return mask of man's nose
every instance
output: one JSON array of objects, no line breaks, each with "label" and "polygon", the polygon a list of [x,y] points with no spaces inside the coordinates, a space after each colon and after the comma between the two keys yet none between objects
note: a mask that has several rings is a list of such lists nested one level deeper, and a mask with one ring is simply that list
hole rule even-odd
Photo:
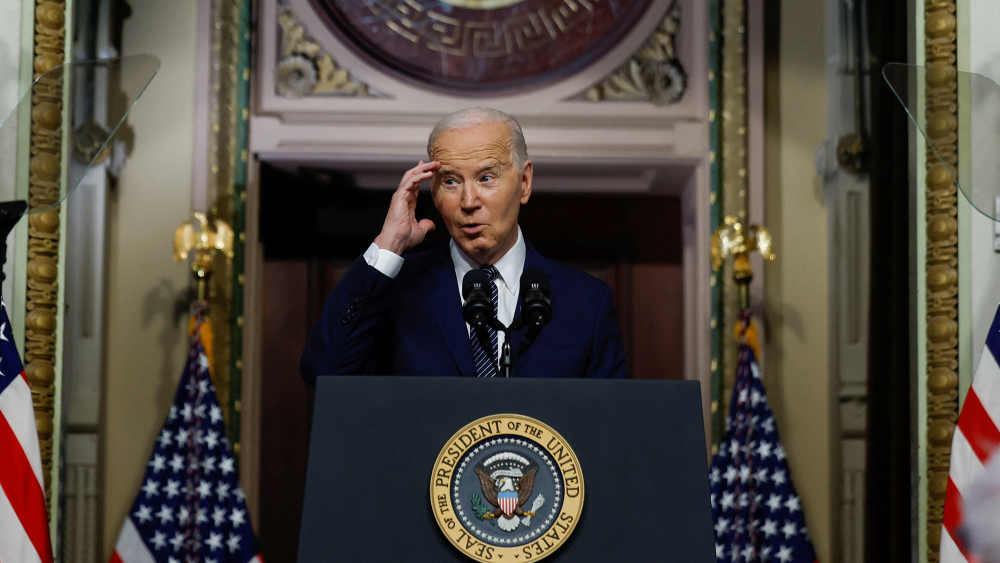
[{"label": "man's nose", "polygon": [[466,184],[463,188],[462,194],[461,205],[462,209],[466,211],[472,211],[476,209],[480,206],[478,188],[473,185]]}]

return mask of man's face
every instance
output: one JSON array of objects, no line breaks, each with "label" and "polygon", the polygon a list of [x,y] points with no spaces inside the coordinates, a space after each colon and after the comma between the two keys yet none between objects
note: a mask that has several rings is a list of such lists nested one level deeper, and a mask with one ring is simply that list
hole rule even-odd
[{"label": "man's face", "polygon": [[434,201],[453,240],[469,256],[481,264],[492,264],[515,244],[517,236],[517,222],[520,205],[527,202],[531,194],[532,164],[527,160],[523,172],[519,173],[512,158],[512,143],[508,128],[504,123],[494,122],[461,129],[448,130],[440,135],[432,149],[431,159],[442,163],[432,181],[432,193]]}]

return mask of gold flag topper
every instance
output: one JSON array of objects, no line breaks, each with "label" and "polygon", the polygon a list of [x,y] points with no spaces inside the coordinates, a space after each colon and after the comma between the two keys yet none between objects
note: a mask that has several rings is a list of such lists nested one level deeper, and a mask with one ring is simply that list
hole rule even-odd
[{"label": "gold flag topper", "polygon": [[173,255],[176,262],[180,262],[188,257],[190,252],[194,250],[194,260],[192,266],[193,274],[199,282],[199,300],[204,299],[204,283],[211,274],[213,256],[215,252],[223,252],[228,260],[232,259],[234,252],[233,248],[234,238],[233,230],[226,222],[216,219],[210,222],[204,212],[192,212],[193,219],[184,222],[175,230]]},{"label": "gold flag topper", "polygon": [[747,287],[752,279],[753,274],[749,263],[749,254],[752,250],[756,250],[768,261],[773,261],[776,257],[772,251],[773,239],[765,227],[758,225],[750,225],[746,232],[736,216],[725,216],[724,223],[713,235],[711,244],[712,264],[714,270],[718,270],[722,265],[726,257],[734,256],[734,278],[740,287],[741,307],[745,308],[749,307],[749,299]]}]

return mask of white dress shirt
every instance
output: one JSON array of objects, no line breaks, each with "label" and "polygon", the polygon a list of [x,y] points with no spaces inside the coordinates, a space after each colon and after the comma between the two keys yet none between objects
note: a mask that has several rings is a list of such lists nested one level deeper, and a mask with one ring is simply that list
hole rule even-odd
[{"label": "white dress shirt", "polygon": [[[517,305],[520,279],[524,266],[526,248],[520,228],[518,227],[517,240],[512,248],[493,264],[500,276],[495,280],[498,290],[498,303],[497,318],[505,325],[509,326],[513,320]],[[388,277],[395,278],[402,266],[404,259],[393,252],[383,249],[372,243],[363,255],[366,262]],[[453,240],[449,240],[449,247],[452,260],[454,264],[459,294],[461,295],[463,277],[471,270],[482,265],[468,257]],[[498,354],[501,350],[505,335],[498,331]],[[471,331],[471,327],[467,324],[467,331]]]}]

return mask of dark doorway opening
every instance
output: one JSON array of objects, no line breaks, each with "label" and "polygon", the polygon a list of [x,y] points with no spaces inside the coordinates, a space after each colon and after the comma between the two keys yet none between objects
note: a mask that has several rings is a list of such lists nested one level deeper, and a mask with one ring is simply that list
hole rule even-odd
[{"label": "dark doorway opening", "polygon": [[[272,563],[296,561],[312,406],[312,388],[304,384],[298,373],[298,361],[310,326],[317,318],[327,296],[353,262],[379,234],[392,191],[358,188],[350,174],[317,167],[299,167],[293,170],[264,163],[261,168],[261,237],[265,252],[264,280],[260,521],[260,543],[265,558]],[[680,199],[674,196],[642,194],[551,194],[537,188],[528,204],[522,208],[519,223],[525,238],[544,256],[587,271],[613,287],[631,378],[683,379],[683,255]],[[438,227],[415,252],[448,240],[429,193],[420,193],[417,216],[434,219]]]}]

